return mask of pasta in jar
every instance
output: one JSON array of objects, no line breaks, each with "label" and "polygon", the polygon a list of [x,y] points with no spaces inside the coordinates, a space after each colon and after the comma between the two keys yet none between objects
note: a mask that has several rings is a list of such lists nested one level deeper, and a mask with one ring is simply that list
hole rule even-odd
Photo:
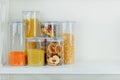
[{"label": "pasta in jar", "polygon": [[75,56],[73,55],[75,55],[74,42],[74,35],[70,34],[66,34],[68,33],[64,34],[63,33],[62,38],[64,38],[64,62],[65,64],[69,64],[74,63],[74,60]]}]

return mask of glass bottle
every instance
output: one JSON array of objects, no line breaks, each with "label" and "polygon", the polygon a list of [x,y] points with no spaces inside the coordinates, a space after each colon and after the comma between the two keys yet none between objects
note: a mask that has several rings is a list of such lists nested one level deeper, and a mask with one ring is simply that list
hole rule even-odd
[{"label": "glass bottle", "polygon": [[64,63],[67,64],[71,64],[75,62],[75,38],[73,30],[74,24],[76,22],[69,21],[65,21],[67,22],[61,22],[61,36],[64,40]]},{"label": "glass bottle", "polygon": [[11,22],[10,25],[10,45],[9,60],[9,65],[14,66],[22,66],[26,65],[26,59],[25,44],[25,24],[21,22]]}]

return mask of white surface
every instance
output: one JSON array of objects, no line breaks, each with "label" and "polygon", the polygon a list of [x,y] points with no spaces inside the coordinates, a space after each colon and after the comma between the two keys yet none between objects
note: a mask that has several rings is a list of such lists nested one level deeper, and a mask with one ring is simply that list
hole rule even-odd
[{"label": "white surface", "polygon": [[28,67],[30,66],[22,67],[10,67],[8,66],[4,67],[0,67],[0,74],[120,74],[120,64],[116,63],[118,62],[114,63],[116,62],[113,63],[109,62],[111,63],[106,62],[108,63],[93,63],[83,62],[85,63],[81,63],[72,65],[68,65],[56,67],[47,66],[39,67]]},{"label": "white surface", "polygon": [[120,80],[120,75],[2,75],[1,77],[3,78],[1,79],[0,80],[17,80],[15,79],[20,80],[74,80],[72,79],[77,80]]}]

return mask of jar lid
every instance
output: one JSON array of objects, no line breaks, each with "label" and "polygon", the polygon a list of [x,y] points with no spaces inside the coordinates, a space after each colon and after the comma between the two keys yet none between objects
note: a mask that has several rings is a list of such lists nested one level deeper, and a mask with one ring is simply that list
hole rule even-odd
[{"label": "jar lid", "polygon": [[21,11],[24,13],[39,13],[39,11]]},{"label": "jar lid", "polygon": [[31,38],[33,37],[29,38],[27,38],[27,41],[32,42],[40,42],[45,40],[45,38],[35,37]]},{"label": "jar lid", "polygon": [[47,41],[54,42],[55,41],[56,42],[60,42],[65,40],[62,38],[58,38],[60,37],[56,38],[46,38]]},{"label": "jar lid", "polygon": [[58,24],[60,22],[56,21],[42,21],[39,23],[44,24]]},{"label": "jar lid", "polygon": [[11,24],[26,24],[24,22],[20,21],[11,21],[7,23]]},{"label": "jar lid", "polygon": [[76,21],[59,21],[59,23],[76,23]]}]

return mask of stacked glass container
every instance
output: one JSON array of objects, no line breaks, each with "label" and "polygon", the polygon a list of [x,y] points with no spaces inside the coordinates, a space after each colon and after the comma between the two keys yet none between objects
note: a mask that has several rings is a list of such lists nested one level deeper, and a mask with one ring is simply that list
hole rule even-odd
[{"label": "stacked glass container", "polygon": [[[74,63],[74,57],[75,53],[74,46],[74,36],[72,27],[74,23],[75,22],[67,22],[53,21],[39,22],[39,21],[38,17],[39,13],[38,11],[24,11],[23,14],[23,21],[24,23],[17,22],[15,23],[11,23],[10,29],[11,45],[10,45],[11,47],[9,57],[9,64],[12,66],[22,66],[26,65],[31,66],[44,66],[42,65],[58,66],[65,64],[70,64]],[[24,24],[26,25],[23,25]]]}]

